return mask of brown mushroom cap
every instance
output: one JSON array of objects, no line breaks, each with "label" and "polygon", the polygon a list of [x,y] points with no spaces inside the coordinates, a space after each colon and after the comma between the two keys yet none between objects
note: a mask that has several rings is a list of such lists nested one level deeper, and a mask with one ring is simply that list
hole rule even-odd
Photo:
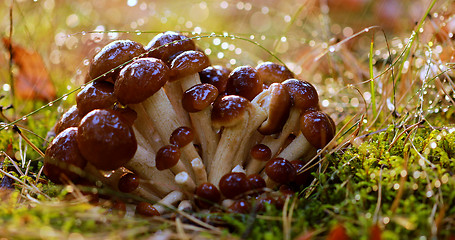
[{"label": "brown mushroom cap", "polygon": [[211,183],[201,183],[196,189],[195,193],[197,197],[196,202],[197,205],[202,208],[208,208],[212,206],[213,204],[217,204],[220,200],[221,199],[221,195],[219,191],[216,186]]},{"label": "brown mushroom cap", "polygon": [[245,174],[240,172],[233,172],[226,174],[220,179],[219,183],[219,187],[222,194],[227,198],[233,198],[250,190],[250,186],[249,185],[248,180]]},{"label": "brown mushroom cap", "polygon": [[250,188],[250,190],[257,190],[255,191],[262,189],[266,187],[266,183],[265,181],[260,175],[256,174],[250,174],[252,175],[248,175],[247,177]]},{"label": "brown mushroom cap", "polygon": [[270,148],[267,146],[263,144],[257,144],[251,148],[250,153],[251,157],[257,160],[262,161],[267,161],[272,157],[272,153]]},{"label": "brown mushroom cap", "polygon": [[307,112],[300,117],[300,128],[302,133],[305,137],[316,149],[320,149],[326,146],[333,138],[336,132],[335,125],[332,119],[326,114],[320,111],[311,111]]},{"label": "brown mushroom cap", "polygon": [[234,125],[243,120],[242,116],[247,110],[247,109],[251,103],[245,98],[240,96],[234,95],[228,95],[221,98],[219,98],[214,102],[213,107],[211,114],[212,123],[215,128],[220,128],[223,126],[230,126]]},{"label": "brown mushroom cap", "polygon": [[158,211],[152,204],[145,202],[141,202],[137,204],[135,212],[140,215],[147,217],[159,216],[161,215]]},{"label": "brown mushroom cap", "polygon": [[309,110],[319,110],[319,101],[318,94],[316,90],[313,85],[306,81],[302,81],[295,79],[289,79],[281,83],[284,84],[283,85],[290,94],[293,106],[299,108],[303,112]]},{"label": "brown mushroom cap", "polygon": [[180,127],[173,131],[170,137],[170,143],[180,148],[181,148],[192,142],[194,138],[194,132],[191,128],[183,126],[184,127]]},{"label": "brown mushroom cap", "polygon": [[251,205],[245,200],[241,199],[236,201],[230,206],[229,205],[228,211],[231,212],[235,213],[246,214],[250,212],[251,210]]},{"label": "brown mushroom cap", "polygon": [[191,75],[199,72],[210,65],[210,62],[207,56],[203,52],[197,51],[185,51],[176,56],[172,61],[170,68],[172,77],[171,81],[182,77]]},{"label": "brown mushroom cap", "polygon": [[76,139],[77,134],[78,130],[76,127],[71,127],[64,130],[54,138],[46,150],[44,160],[44,167],[43,171],[46,176],[51,180],[56,183],[61,183],[61,178],[64,174],[68,180],[76,181],[80,176],[70,167],[75,167],[81,169],[85,167],[87,161],[81,154],[78,147]]},{"label": "brown mushroom cap", "polygon": [[122,69],[116,82],[115,81],[114,94],[120,103],[125,104],[133,104],[142,102],[159,90],[169,79],[168,75],[169,69],[163,61],[155,58],[141,58],[129,64]]},{"label": "brown mushroom cap", "polygon": [[263,83],[256,71],[257,70],[250,66],[241,66],[236,68],[230,73],[226,89],[227,94],[238,95],[244,97],[250,101],[258,94],[263,90]]},{"label": "brown mushroom cap", "polygon": [[76,105],[73,105],[72,107],[65,112],[57,123],[54,128],[55,133],[58,134],[64,130],[70,127],[77,127],[79,124],[83,116],[81,116],[79,110]]},{"label": "brown mushroom cap", "polygon": [[184,109],[188,112],[197,112],[201,111],[212,104],[218,96],[218,90],[214,85],[203,83],[205,84],[198,84],[193,86],[184,92],[182,98],[182,105]]},{"label": "brown mushroom cap", "polygon": [[137,147],[136,139],[132,128],[124,121],[118,115],[114,110],[98,109],[90,112],[82,119],[78,129],[77,139],[78,145],[82,155],[93,165],[97,168],[103,170],[113,170],[122,166],[130,160],[135,154]]},{"label": "brown mushroom cap", "polygon": [[296,175],[296,171],[293,165],[288,161],[282,158],[276,158],[267,162],[266,166],[265,167],[265,171],[268,177],[274,181],[281,184],[285,184],[290,182],[294,180]]},{"label": "brown mushroom cap", "polygon": [[297,171],[297,174],[293,182],[293,183],[299,187],[303,185],[303,186],[307,186],[310,184],[314,177],[310,174],[314,171],[309,170],[304,172],[300,172],[300,174],[298,171],[305,166],[305,163],[303,161],[299,160],[292,160],[291,163]]},{"label": "brown mushroom cap", "polygon": [[[118,40],[108,44],[104,47],[94,57],[90,65],[89,71],[89,75],[91,79],[95,79],[100,76],[107,74],[100,78],[98,80],[106,80],[110,78],[115,82],[116,77],[120,70],[119,66],[145,53],[143,45],[139,43],[129,40]],[[116,69],[112,72],[109,72],[114,69]]]},{"label": "brown mushroom cap", "polygon": [[91,111],[95,109],[109,108],[115,103],[116,99],[113,94],[114,90],[114,85],[111,83],[103,81],[96,81],[86,85],[77,95],[76,98],[77,106],[81,114],[84,115]]},{"label": "brown mushroom cap", "polygon": [[171,168],[177,164],[179,160],[181,155],[180,150],[177,146],[173,145],[166,145],[162,147],[161,147],[156,154],[156,168],[161,171],[167,169]]},{"label": "brown mushroom cap", "polygon": [[216,66],[210,66],[206,68],[199,72],[199,76],[202,83],[206,83],[214,85],[218,90],[220,94],[225,92],[230,72],[232,72],[230,70],[224,67],[219,65],[214,65]]},{"label": "brown mushroom cap", "polygon": [[256,68],[257,72],[259,76],[266,85],[270,85],[274,83],[280,83],[288,79],[293,78],[294,78],[294,74],[287,68],[284,66],[271,62],[266,62],[259,64]]},{"label": "brown mushroom cap", "polygon": [[166,62],[167,62],[170,57],[175,54],[182,51],[195,50],[196,47],[193,41],[187,37],[171,31],[166,31],[168,32],[161,33],[157,35],[149,42],[145,48],[146,51],[149,51],[148,56],[157,58],[161,59]]},{"label": "brown mushroom cap", "polygon": [[132,192],[138,188],[139,184],[139,179],[135,174],[131,173],[124,173],[119,180],[118,184],[118,188],[121,192],[128,193]]},{"label": "brown mushroom cap", "polygon": [[268,91],[270,91],[270,97],[268,100],[268,114],[267,112],[268,117],[266,121],[264,121],[258,129],[259,132],[264,135],[268,135],[280,132],[287,119],[288,119],[291,105],[291,99],[290,95],[283,85],[279,83],[274,83],[269,87]]},{"label": "brown mushroom cap", "polygon": [[116,105],[111,109],[116,112],[121,119],[130,126],[132,126],[137,118],[138,117],[136,111],[128,107],[123,107],[119,105]]}]

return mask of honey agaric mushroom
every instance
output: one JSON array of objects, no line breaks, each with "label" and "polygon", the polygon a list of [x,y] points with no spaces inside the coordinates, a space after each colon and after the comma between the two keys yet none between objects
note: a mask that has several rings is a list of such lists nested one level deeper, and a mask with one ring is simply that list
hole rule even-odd
[{"label": "honey agaric mushroom", "polygon": [[153,204],[153,206],[161,215],[167,211],[165,210],[171,209],[173,205],[183,200],[184,198],[184,194],[181,192],[176,190],[169,193],[163,198],[155,204]]},{"label": "honey agaric mushroom", "polygon": [[136,174],[132,173],[124,173],[121,177],[118,182],[117,187],[121,192],[134,194],[143,198],[147,200],[154,201],[158,201],[161,199],[156,195],[155,195],[152,189],[146,188],[143,187],[138,176]]},{"label": "honey agaric mushroom", "polygon": [[221,199],[221,195],[218,189],[215,185],[211,183],[206,182],[201,184],[200,184],[196,189],[195,193],[196,197],[195,201],[197,206],[201,208],[209,208],[215,204],[218,204]]},{"label": "honey agaric mushroom", "polygon": [[259,172],[265,165],[267,161],[271,159],[272,155],[271,149],[267,146],[263,144],[257,144],[250,149],[250,154],[251,158],[250,161],[247,165],[247,169],[246,170],[247,174],[254,174],[259,173]]},{"label": "honey agaric mushroom", "polygon": [[211,105],[216,99],[218,95],[218,91],[217,88],[210,84],[197,84],[184,92],[182,99],[182,104],[184,109],[189,112],[192,123],[201,143],[203,161],[208,170],[210,167],[210,163],[212,162],[218,144],[219,138],[212,127],[211,112]]},{"label": "honey agaric mushroom", "polygon": [[112,110],[98,109],[90,112],[82,119],[77,132],[77,142],[82,156],[97,168],[101,170],[113,170],[122,166],[130,160],[135,155],[137,148],[137,144],[134,133],[131,127],[127,124]]},{"label": "honey agaric mushroom", "polygon": [[277,139],[272,136],[266,136],[261,143],[269,146],[272,151],[272,156],[275,156],[280,149],[283,145],[288,137],[293,131],[297,129],[300,115],[306,111],[319,109],[319,100],[317,92],[313,85],[305,81],[294,79],[289,79],[281,83],[291,96],[291,101],[292,105],[290,111],[289,116],[284,125]]},{"label": "honey agaric mushroom", "polygon": [[214,65],[216,66],[210,66],[206,68],[199,72],[199,76],[202,83],[206,83],[214,85],[217,88],[220,95],[224,93],[226,90],[226,88],[230,72],[230,70],[224,67],[219,65]]},{"label": "honey agaric mushroom", "polygon": [[259,77],[257,73],[256,69],[250,66],[241,66],[236,68],[230,73],[227,84],[226,89],[227,94],[234,95],[238,95],[244,97],[250,101],[263,90],[263,82]]},{"label": "honey agaric mushroom", "polygon": [[60,183],[66,180],[76,181],[80,177],[76,170],[81,171],[87,165],[87,160],[82,155],[79,150],[76,139],[78,129],[75,127],[71,127],[64,130],[56,136],[47,148],[45,153],[44,162],[44,167],[43,172],[49,179],[56,183]]},{"label": "honey agaric mushroom", "polygon": [[118,40],[110,43],[103,47],[93,58],[90,64],[89,71],[89,75],[91,79],[96,79],[99,81],[108,81],[115,82],[118,74],[124,64],[126,64],[134,58],[140,56],[146,52],[142,44],[129,40]]},{"label": "honey agaric mushroom", "polygon": [[256,192],[260,191],[266,187],[266,183],[264,179],[258,174],[252,174],[247,176],[248,183],[250,187],[250,190]]},{"label": "honey agaric mushroom", "polygon": [[177,173],[184,171],[188,171],[180,160],[180,150],[177,146],[173,145],[164,145],[156,154],[156,168],[161,171],[164,170],[169,169],[175,174],[179,174]]},{"label": "honey agaric mushroom", "polygon": [[114,90],[114,85],[111,83],[103,81],[96,81],[86,85],[76,96],[76,100],[79,111],[82,115],[85,115],[92,110],[97,109],[109,108],[115,104],[116,100],[113,94]]},{"label": "honey agaric mushroom", "polygon": [[293,165],[297,172],[296,176],[292,183],[292,184],[297,186],[299,189],[301,185],[305,187],[310,185],[314,177],[310,174],[313,172],[311,169],[303,172],[301,171],[305,165],[305,162],[300,160],[295,160],[291,161],[292,166]]},{"label": "honey agaric mushroom", "polygon": [[320,111],[311,111],[303,114],[300,118],[300,129],[301,133],[284,149],[282,151],[278,156],[287,159],[291,161],[297,159],[301,157],[312,149],[321,149],[327,145],[333,138],[335,134],[336,128],[334,123],[328,115]]},{"label": "honey agaric mushroom", "polygon": [[78,127],[79,124],[83,116],[80,115],[79,110],[76,105],[74,105],[64,113],[60,119],[56,124],[54,128],[54,131],[57,135],[64,130],[70,127]]},{"label": "honey agaric mushroom", "polygon": [[196,187],[196,185],[193,179],[189,176],[188,172],[184,171],[182,171],[175,175],[174,179],[175,181],[186,194],[191,196],[191,195],[194,191]]},{"label": "honey agaric mushroom", "polygon": [[232,173],[225,174],[219,181],[219,188],[221,193],[227,198],[233,199],[234,198],[250,190],[249,182],[248,181],[247,177],[244,173],[234,172],[230,172]]},{"label": "honey agaric mushroom", "polygon": [[269,85],[273,84],[274,83],[280,83],[288,79],[294,78],[294,74],[287,68],[284,66],[271,62],[266,62],[259,64],[256,68],[257,72],[259,76],[262,80],[264,84]]},{"label": "honey agaric mushroom", "polygon": [[[120,73],[118,78],[115,84],[114,93],[117,97],[118,101],[123,104],[133,104],[142,103],[154,126],[164,144],[169,144],[169,138],[173,131],[181,125],[174,109],[162,87],[166,83],[169,78],[168,73],[169,69],[163,61],[155,58],[141,58],[124,67]],[[190,147],[186,150],[182,149],[183,158],[185,166],[189,169],[191,160],[199,156],[194,147]]]},{"label": "honey agaric mushroom", "polygon": [[296,170],[292,164],[287,160],[282,158],[275,158],[269,161],[268,161],[264,169],[264,171],[266,174],[265,180],[267,187],[272,188],[278,184],[286,184],[292,182],[295,178],[296,174]]},{"label": "honey agaric mushroom", "polygon": [[257,122],[261,122],[265,119],[265,115],[260,108],[254,105],[246,99],[240,96],[234,95],[229,95],[218,99],[214,102],[212,112],[211,114],[213,126],[219,129],[223,128],[220,140],[208,174],[210,182],[217,184],[223,175],[229,172],[234,165],[234,159],[236,152],[245,146],[240,146],[240,144],[249,133],[253,129]]},{"label": "honey agaric mushroom", "polygon": [[161,33],[157,35],[149,42],[145,48],[149,57],[159,58],[168,63],[169,58],[179,52],[191,50],[195,50],[196,46],[192,40],[185,36],[172,31],[166,31],[168,32]]},{"label": "honey agaric mushroom", "polygon": [[146,217],[160,216],[161,215],[158,211],[151,203],[145,202],[139,202],[136,206],[135,213]]}]

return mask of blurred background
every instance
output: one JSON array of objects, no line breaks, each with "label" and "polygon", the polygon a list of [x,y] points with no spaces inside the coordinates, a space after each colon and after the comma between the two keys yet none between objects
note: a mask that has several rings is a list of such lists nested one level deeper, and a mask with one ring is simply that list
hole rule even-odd
[{"label": "blurred background", "polygon": [[[368,62],[370,43],[374,39],[374,62],[376,71],[383,71],[390,58],[399,54],[417,23],[423,16],[431,1],[425,0],[297,0],[278,1],[268,0],[234,1],[230,0],[218,1],[204,0],[174,1],[112,0],[84,1],[31,0],[2,0],[0,10],[0,32],[3,42],[0,53],[0,105],[7,106],[12,102],[12,90],[21,91],[20,83],[14,84],[11,79],[23,70],[19,59],[13,59],[18,63],[10,64],[9,41],[13,44],[11,48],[32,52],[36,58],[41,57],[45,70],[41,71],[42,78],[49,77],[48,89],[55,88],[55,93],[47,91],[44,96],[38,97],[22,94],[24,98],[32,98],[34,103],[17,105],[16,112],[26,113],[77,88],[83,83],[90,59],[105,44],[116,39],[133,39],[145,45],[158,33],[169,30],[180,31],[190,36],[203,36],[195,42],[210,57],[213,64],[221,64],[232,68],[246,64],[254,66],[263,61],[282,61],[298,76],[315,84],[321,96],[321,103],[337,121],[347,108],[357,108],[362,100],[357,96],[352,97],[355,91],[345,87],[353,84],[359,88],[368,104],[371,94],[365,80],[369,79]],[[421,38],[427,38],[424,42],[433,41],[444,25],[449,38],[455,25],[450,17],[453,13],[454,3],[448,0],[438,0],[431,13],[431,24],[426,24]],[[73,94],[60,101],[57,109],[60,113],[74,103]],[[31,80],[27,84],[39,89],[43,82]],[[343,44],[334,45],[343,40]],[[24,62],[31,58],[24,57]],[[9,74],[11,68],[14,75]]]}]

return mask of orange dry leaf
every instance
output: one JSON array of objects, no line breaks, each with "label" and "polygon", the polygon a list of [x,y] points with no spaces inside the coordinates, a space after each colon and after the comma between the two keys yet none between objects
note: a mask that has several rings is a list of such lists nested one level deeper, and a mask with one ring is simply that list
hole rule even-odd
[{"label": "orange dry leaf", "polygon": [[56,97],[56,91],[54,86],[50,79],[42,58],[37,52],[28,50],[20,46],[10,42],[8,38],[3,38],[3,43],[6,49],[9,50],[11,45],[12,54],[14,63],[18,66],[18,71],[14,77],[15,93],[19,98],[31,100],[39,100],[50,101]]}]

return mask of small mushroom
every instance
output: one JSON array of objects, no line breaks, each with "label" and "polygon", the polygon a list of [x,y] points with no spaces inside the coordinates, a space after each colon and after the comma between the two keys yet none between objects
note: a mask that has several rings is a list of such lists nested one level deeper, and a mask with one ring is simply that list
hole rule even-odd
[{"label": "small mushroom", "polygon": [[146,217],[160,216],[161,215],[158,211],[151,203],[145,202],[139,202],[136,207],[135,212],[135,213],[143,216]]},{"label": "small mushroom", "polygon": [[254,174],[259,173],[259,172],[265,165],[267,161],[271,159],[272,155],[271,149],[267,146],[263,144],[257,144],[251,148],[250,153],[251,158],[250,161],[247,166],[246,170],[247,174]]},{"label": "small mushroom", "polygon": [[244,173],[235,172],[231,172],[231,173],[226,174],[220,179],[219,184],[219,188],[222,194],[227,198],[233,199],[234,198],[250,190],[250,188],[247,177]]},{"label": "small mushroom", "polygon": [[288,79],[294,78],[294,74],[287,68],[284,66],[271,62],[266,62],[259,64],[256,68],[257,72],[259,76],[266,85],[270,85],[274,83],[280,83]]},{"label": "small mushroom", "polygon": [[184,92],[182,99],[183,108],[189,113],[194,129],[197,129],[197,134],[203,150],[202,156],[207,169],[210,169],[210,163],[212,162],[218,144],[219,138],[212,127],[211,112],[211,105],[218,96],[218,92],[217,88],[210,84],[197,84]]},{"label": "small mushroom", "polygon": [[84,115],[93,110],[96,109],[110,108],[117,101],[113,94],[114,90],[114,85],[111,83],[103,81],[96,81],[86,85],[77,95],[76,98],[77,106],[81,114]]},{"label": "small mushroom", "polygon": [[184,199],[184,194],[181,192],[176,190],[169,193],[163,198],[155,204],[153,206],[161,215],[165,213],[168,210],[172,209],[174,207],[171,205],[174,205]]},{"label": "small mushroom", "polygon": [[282,158],[275,158],[267,162],[267,163],[264,170],[266,174],[265,180],[267,187],[272,188],[278,184],[287,184],[291,182],[295,179],[296,174],[296,170],[292,164],[287,160]]},{"label": "small mushroom", "polygon": [[221,195],[217,187],[211,183],[206,182],[201,184],[196,188],[195,194],[196,196],[196,204],[201,208],[209,208],[215,204],[218,204],[221,199]]},{"label": "small mushroom", "polygon": [[64,113],[60,119],[56,124],[54,128],[55,134],[58,134],[64,130],[70,127],[78,127],[79,124],[83,116],[79,113],[79,110],[76,105],[74,105]]},{"label": "small mushroom", "polygon": [[252,174],[247,176],[248,183],[250,187],[250,191],[257,192],[261,191],[266,187],[266,183],[264,179],[258,174]]},{"label": "small mushroom", "polygon": [[65,180],[77,181],[81,176],[77,173],[86,167],[87,161],[82,155],[79,150],[76,139],[78,129],[75,127],[70,127],[61,132],[57,135],[46,149],[44,160],[44,167],[43,171],[45,175],[55,183],[61,183]]},{"label": "small mushroom", "polygon": [[117,187],[121,192],[134,194],[143,198],[147,200],[154,201],[159,201],[160,197],[155,194],[154,193],[152,189],[148,188],[144,188],[144,187],[139,178],[136,174],[132,173],[124,173],[120,178],[118,182]]},{"label": "small mushroom", "polygon": [[[246,147],[240,145],[244,138],[249,135],[252,131],[256,129],[259,124],[265,119],[265,115],[260,108],[253,104],[243,97],[234,95],[229,95],[221,98],[214,102],[211,116],[214,127],[219,129],[223,128],[220,140],[212,163],[209,172],[209,182],[218,183],[222,176],[230,171],[233,166],[241,164],[242,159],[238,160],[234,159],[237,151],[243,150]],[[241,163],[236,163],[237,160]]]},{"label": "small mushroom", "polygon": [[289,79],[281,83],[283,85],[290,95],[292,104],[289,115],[277,139],[272,136],[266,136],[261,143],[269,146],[272,151],[272,154],[274,157],[283,145],[290,134],[294,131],[298,129],[299,118],[301,114],[306,111],[315,110],[319,110],[319,100],[317,92],[313,85],[305,81],[294,79]]},{"label": "small mushroom", "polygon": [[228,207],[228,211],[234,213],[242,214],[246,214],[250,212],[251,210],[251,205],[245,200],[242,199],[238,200],[233,203]]},{"label": "small mushroom", "polygon": [[165,145],[157,152],[156,157],[156,168],[161,171],[163,170],[170,169],[174,174],[178,174],[179,172],[186,171],[185,167],[181,161],[179,161],[180,157],[180,150],[177,146],[173,145]]},{"label": "small mushroom", "polygon": [[257,73],[256,69],[250,66],[241,66],[236,68],[230,73],[226,88],[227,94],[234,95],[238,95],[244,97],[250,101],[263,90],[263,84]]},{"label": "small mushroom", "polygon": [[191,195],[194,191],[196,189],[196,185],[194,181],[189,175],[186,171],[182,171],[177,174],[176,174],[174,179],[175,181],[186,194],[191,197],[193,195]]},{"label": "small mushroom", "polygon": [[118,40],[110,43],[103,47],[93,58],[90,64],[89,75],[91,79],[96,79],[99,81],[108,81],[115,82],[118,74],[124,64],[126,64],[134,58],[140,56],[146,52],[142,44],[129,40]]},{"label": "small mushroom", "polygon": [[77,132],[77,141],[81,154],[92,164],[99,169],[104,170],[113,170],[122,166],[130,160],[134,156],[137,149],[137,142],[132,128],[121,119],[113,110],[98,109],[90,112],[82,119]]},{"label": "small mushroom", "polygon": [[161,33],[155,36],[147,45],[144,49],[148,52],[148,56],[161,59],[166,62],[168,61],[170,57],[182,51],[195,50],[196,46],[192,40],[185,36],[172,31],[166,31],[168,32]]},{"label": "small mushroom", "polygon": [[230,72],[232,72],[230,70],[224,67],[219,65],[214,65],[216,66],[210,66],[206,68],[199,72],[199,76],[202,83],[206,83],[214,85],[218,90],[219,94],[223,94],[226,90],[226,88]]},{"label": "small mushroom", "polygon": [[335,125],[333,121],[328,115],[320,111],[310,111],[312,112],[307,112],[300,117],[300,127],[301,133],[284,149],[282,151],[278,156],[279,157],[285,158],[291,161],[299,158],[313,149],[321,149],[327,145],[333,138],[335,134],[336,130]]}]

